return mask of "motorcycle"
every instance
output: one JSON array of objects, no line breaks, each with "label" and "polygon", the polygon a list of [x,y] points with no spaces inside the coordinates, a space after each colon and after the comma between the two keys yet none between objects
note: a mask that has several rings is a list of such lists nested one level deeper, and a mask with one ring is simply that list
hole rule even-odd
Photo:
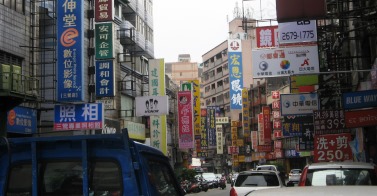
[{"label": "motorcycle", "polygon": [[199,182],[201,191],[207,192],[209,188],[208,183],[206,180],[202,180]]},{"label": "motorcycle", "polygon": [[225,189],[226,187],[226,185],[227,181],[225,177],[224,176],[220,178],[219,182],[219,186],[221,189]]}]

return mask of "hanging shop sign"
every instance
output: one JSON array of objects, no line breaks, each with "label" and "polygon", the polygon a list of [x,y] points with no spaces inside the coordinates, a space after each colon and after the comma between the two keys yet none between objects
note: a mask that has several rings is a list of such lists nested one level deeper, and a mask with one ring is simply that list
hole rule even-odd
[{"label": "hanging shop sign", "polygon": [[233,39],[229,39],[228,42],[228,62],[229,66],[230,92],[230,96],[231,100],[230,109],[242,109],[242,90],[243,86],[242,57],[242,45],[241,40]]},{"label": "hanging shop sign", "polygon": [[256,27],[256,40],[257,46],[258,48],[273,47],[279,47],[278,34],[278,26],[265,26],[263,27]]},{"label": "hanging shop sign", "polygon": [[104,124],[104,109],[102,103],[89,103],[85,104],[75,104],[55,105],[54,110],[54,130],[58,131],[65,130],[89,130],[102,129]]},{"label": "hanging shop sign", "polygon": [[304,93],[300,94],[282,94],[280,95],[281,101],[281,114],[282,116],[291,115],[306,115],[310,114],[310,116],[313,112],[313,110],[318,110],[319,108],[318,94],[316,93]]},{"label": "hanging shop sign", "polygon": [[107,60],[103,61],[96,61],[96,65],[95,67],[96,71],[95,75],[96,81],[96,96],[99,97],[114,97],[115,95],[115,84],[114,67],[113,60]]},{"label": "hanging shop sign", "polygon": [[82,102],[85,100],[84,95],[86,91],[86,87],[84,84],[84,57],[85,59],[84,50],[84,5],[81,1],[73,0],[68,3],[65,1],[56,1],[57,13],[57,65],[57,102]]}]

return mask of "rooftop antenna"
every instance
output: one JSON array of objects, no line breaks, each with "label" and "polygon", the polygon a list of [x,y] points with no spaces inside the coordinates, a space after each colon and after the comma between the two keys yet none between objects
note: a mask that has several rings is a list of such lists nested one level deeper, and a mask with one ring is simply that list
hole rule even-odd
[{"label": "rooftop antenna", "polygon": [[234,18],[240,18],[241,16],[241,14],[239,10],[240,10],[238,6],[238,2],[236,2],[236,5],[234,9],[233,14]]}]

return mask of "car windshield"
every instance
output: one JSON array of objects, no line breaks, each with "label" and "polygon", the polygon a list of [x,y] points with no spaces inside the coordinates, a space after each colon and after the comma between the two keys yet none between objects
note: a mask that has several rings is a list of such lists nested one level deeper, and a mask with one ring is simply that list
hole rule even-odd
[{"label": "car windshield", "polygon": [[216,180],[216,175],[213,173],[202,173],[202,176],[205,180],[210,181]]},{"label": "car windshield", "polygon": [[278,186],[280,185],[279,182],[277,175],[272,173],[265,174],[261,173],[255,173],[257,174],[252,174],[240,175],[238,176],[236,181],[235,184],[236,187],[263,187]]},{"label": "car windshield", "polygon": [[377,179],[376,175],[372,169],[327,169],[325,170],[309,170],[307,176],[306,182],[306,186],[319,186],[340,185],[377,185]]},{"label": "car windshield", "polygon": [[276,171],[276,168],[272,166],[258,166],[257,170],[269,170]]},{"label": "car windshield", "polygon": [[291,172],[289,173],[296,174],[300,174],[301,172],[301,170],[291,170]]}]

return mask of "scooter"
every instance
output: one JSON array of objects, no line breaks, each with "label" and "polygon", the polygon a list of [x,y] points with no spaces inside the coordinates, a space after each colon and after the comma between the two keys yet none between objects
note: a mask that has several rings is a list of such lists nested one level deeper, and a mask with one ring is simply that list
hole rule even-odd
[{"label": "scooter", "polygon": [[227,181],[225,177],[224,176],[220,178],[222,179],[219,180],[219,187],[224,190],[226,187],[226,183]]}]

